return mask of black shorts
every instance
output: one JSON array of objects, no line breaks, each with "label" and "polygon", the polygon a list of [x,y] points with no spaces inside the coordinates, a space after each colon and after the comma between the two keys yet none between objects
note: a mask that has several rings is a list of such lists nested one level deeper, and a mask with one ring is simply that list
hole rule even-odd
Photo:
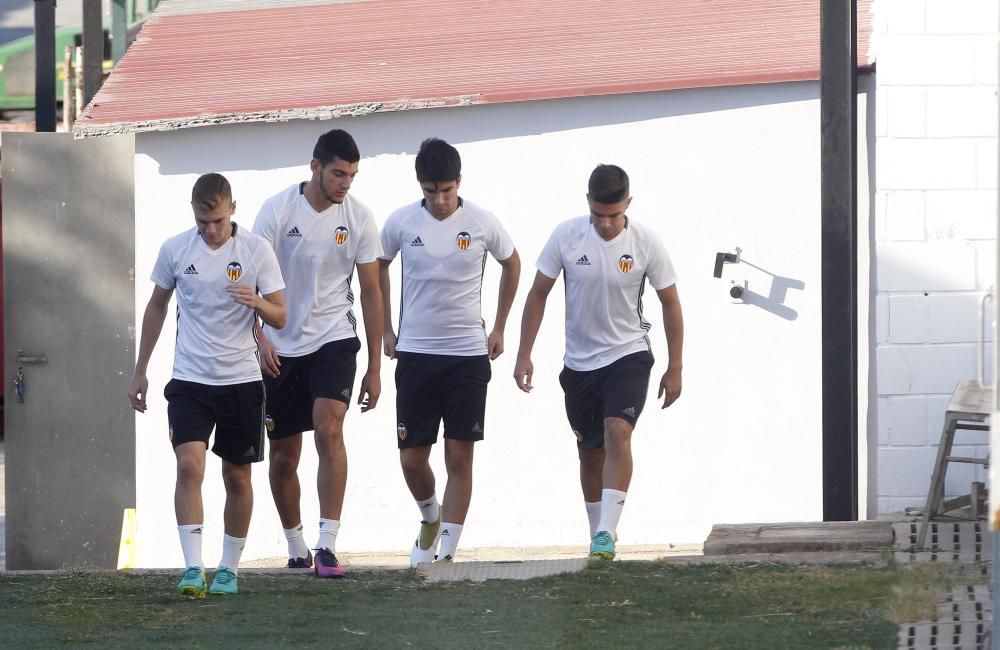
[{"label": "black shorts", "polygon": [[436,443],[440,425],[443,419],[445,438],[469,441],[483,440],[487,385],[491,378],[491,365],[487,355],[471,356],[436,355],[398,351],[395,371],[397,418],[397,440],[399,449],[426,446]]},{"label": "black shorts", "polygon": [[209,385],[176,379],[172,379],[164,388],[164,395],[168,402],[168,419],[170,439],[174,447],[193,441],[208,443],[214,427],[216,436],[211,450],[221,458],[233,464],[240,465],[262,461],[264,457],[264,430],[265,392],[261,381],[219,386]]},{"label": "black shorts", "polygon": [[579,447],[600,448],[604,445],[604,418],[617,417],[635,425],[646,401],[653,358],[649,352],[638,352],[626,356],[604,367],[590,371],[576,371],[565,367],[558,377],[565,394],[565,406],[570,425],[577,439]]},{"label": "black shorts", "polygon": [[350,404],[357,367],[356,357],[361,343],[356,336],[327,343],[312,353],[298,357],[279,356],[281,372],[277,378],[264,377],[268,406],[265,422],[268,438],[273,439],[283,439],[314,429],[313,416],[313,401],[318,398],[328,398]]}]

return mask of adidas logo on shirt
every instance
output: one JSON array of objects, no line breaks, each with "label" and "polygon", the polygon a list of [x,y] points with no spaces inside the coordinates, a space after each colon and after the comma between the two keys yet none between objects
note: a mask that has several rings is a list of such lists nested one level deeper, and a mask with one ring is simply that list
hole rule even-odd
[{"label": "adidas logo on shirt", "polygon": [[636,413],[635,408],[633,407],[628,407],[622,410],[623,413],[631,417],[635,417]]},{"label": "adidas logo on shirt", "polygon": [[199,273],[198,272],[194,264],[191,264],[185,269],[183,273],[186,275],[196,275]]},{"label": "adidas logo on shirt", "polygon": [[290,229],[286,235],[288,237],[297,237],[301,239],[302,235],[297,227],[298,226],[296,226],[291,229]]},{"label": "adidas logo on shirt", "polygon": [[410,243],[411,247],[420,246],[424,246],[424,244],[421,239],[419,235]]},{"label": "adidas logo on shirt", "polygon": [[585,255],[581,257],[576,261],[576,265],[591,265],[591,263],[588,258],[587,255]]}]

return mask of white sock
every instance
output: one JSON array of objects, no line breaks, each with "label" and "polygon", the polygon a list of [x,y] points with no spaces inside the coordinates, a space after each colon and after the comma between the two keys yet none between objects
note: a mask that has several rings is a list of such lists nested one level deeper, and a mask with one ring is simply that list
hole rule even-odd
[{"label": "white sock", "polygon": [[591,539],[596,534],[600,520],[601,514],[601,501],[595,502],[585,502],[586,509],[589,525]]},{"label": "white sock", "polygon": [[189,525],[178,525],[178,531],[186,568],[191,566],[203,567],[202,554],[202,524],[193,524]]},{"label": "white sock", "polygon": [[222,557],[218,567],[225,567],[232,571],[234,574],[238,573],[238,568],[242,552],[245,546],[246,538],[239,538],[233,537],[227,534],[224,534]]},{"label": "white sock", "polygon": [[438,559],[444,559],[450,557],[454,558],[461,534],[464,526],[454,523],[442,522],[441,529],[440,544],[437,555]]},{"label": "white sock", "polygon": [[430,498],[425,500],[417,500],[417,505],[420,510],[422,523],[430,523],[435,521],[438,519],[440,512],[440,506],[436,498],[436,494]]},{"label": "white sock", "polygon": [[290,558],[306,558],[309,554],[309,549],[304,540],[302,523],[297,526],[289,529],[282,529],[288,545],[288,554]]},{"label": "white sock", "polygon": [[335,552],[336,548],[336,538],[339,531],[340,523],[338,520],[327,519],[321,518],[319,525],[319,538],[316,547],[317,550],[326,548],[331,552]]},{"label": "white sock", "polygon": [[617,527],[625,502],[626,492],[612,489],[602,489],[601,515],[597,530],[609,532],[613,537],[616,533]]}]

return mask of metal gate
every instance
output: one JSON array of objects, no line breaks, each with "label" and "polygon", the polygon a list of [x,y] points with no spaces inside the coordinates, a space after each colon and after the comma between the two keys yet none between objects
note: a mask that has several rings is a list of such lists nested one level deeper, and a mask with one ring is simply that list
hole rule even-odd
[{"label": "metal gate", "polygon": [[70,566],[116,568],[123,509],[135,506],[135,424],[126,396],[134,358],[135,320],[134,267],[134,139],[130,136],[75,141],[69,134],[9,134],[4,134],[2,151],[5,380],[8,384],[5,408],[6,454],[6,560],[8,569],[52,569]]}]

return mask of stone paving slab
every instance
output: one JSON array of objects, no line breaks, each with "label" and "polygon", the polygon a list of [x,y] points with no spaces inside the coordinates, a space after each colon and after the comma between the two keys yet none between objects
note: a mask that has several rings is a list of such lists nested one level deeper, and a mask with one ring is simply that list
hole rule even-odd
[{"label": "stone paving slab", "polygon": [[712,556],[758,553],[868,551],[892,547],[894,540],[891,521],[856,521],[852,522],[776,523],[752,524],[724,524],[714,525],[704,545],[704,555]]},{"label": "stone paving slab", "polygon": [[417,570],[427,583],[454,581],[466,581],[481,582],[492,579],[523,580],[547,576],[579,572],[587,566],[589,559],[584,557],[571,559],[514,561],[486,562],[479,561],[467,562],[438,562],[420,565]]}]

